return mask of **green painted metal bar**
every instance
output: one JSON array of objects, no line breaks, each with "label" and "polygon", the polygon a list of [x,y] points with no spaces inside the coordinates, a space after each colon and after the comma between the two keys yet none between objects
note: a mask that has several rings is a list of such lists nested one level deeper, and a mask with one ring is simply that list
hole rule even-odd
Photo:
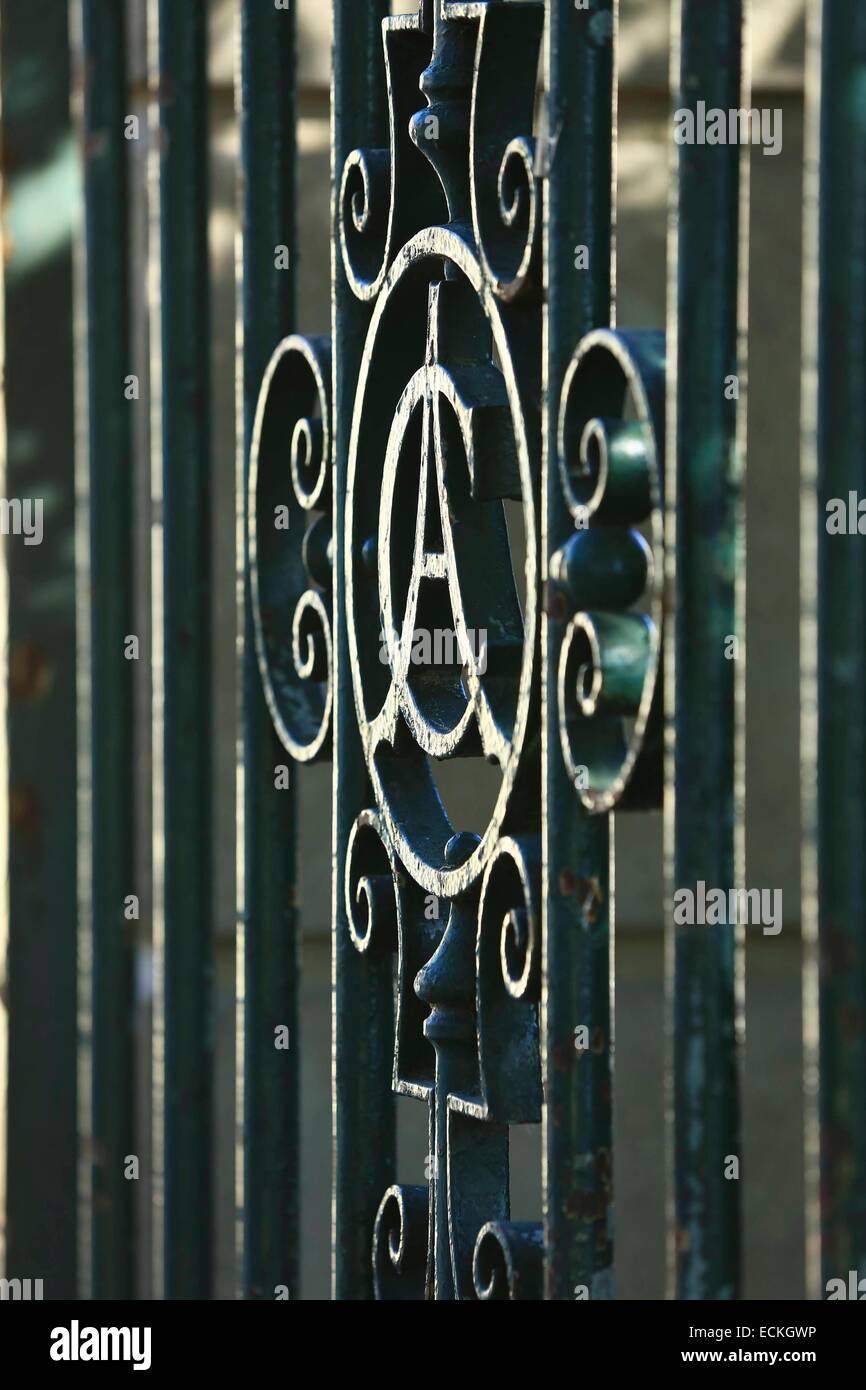
[{"label": "green painted metal bar", "polygon": [[842,1279],[847,1294],[849,1271],[866,1272],[866,776],[866,731],[863,720],[863,691],[866,684],[866,552],[863,539],[848,519],[851,499],[866,496],[866,8],[852,0],[822,0],[811,8],[809,27],[804,362],[803,633],[804,718],[803,737],[805,830],[804,917],[808,946],[806,1004],[807,1084],[814,1098],[816,1045],[819,1041],[818,1132],[813,1108],[809,1131],[810,1223],[809,1294],[827,1298],[829,1280]]},{"label": "green painted metal bar", "polygon": [[[240,85],[237,97],[241,140],[239,207],[242,230],[238,261],[238,519],[239,625],[244,635],[241,664],[243,739],[239,770],[239,853],[238,878],[237,1104],[239,1147],[237,1162],[239,1274],[243,1298],[273,1299],[276,1285],[287,1286],[291,1299],[298,1296],[298,1139],[299,1067],[297,989],[298,974],[294,778],[288,791],[274,788],[274,767],[286,760],[266,706],[256,656],[246,557],[246,518],[250,446],[258,393],[271,352],[292,327],[295,313],[295,121],[296,6],[282,11],[252,0],[240,4]],[[274,1048],[274,1028],[286,1024],[291,1044],[287,1053]],[[276,268],[275,246],[289,246],[291,269]]]},{"label": "green painted metal bar", "polygon": [[390,8],[386,0],[333,0],[332,145],[332,278],[334,390],[334,622],[334,831],[332,997],[334,1192],[333,1223],[333,1294],[339,1300],[372,1298],[372,1238],[377,1207],[394,1176],[396,1156],[394,1098],[390,1088],[393,1057],[393,987],[391,959],[373,960],[357,952],[350,938],[345,909],[344,883],[348,834],[358,812],[371,802],[355,715],[347,630],[343,567],[346,484],[353,400],[370,310],[355,299],[345,277],[337,233],[340,179],[347,155],[359,146],[389,146],[381,25]]},{"label": "green painted metal bar", "polygon": [[155,993],[153,1055],[154,1280],[157,1296],[180,1299],[209,1297],[212,1287],[212,903],[211,672],[209,333],[206,32],[207,7],[203,0],[152,0],[149,15],[152,163],[152,493],[155,509],[152,554],[153,612],[153,757]]},{"label": "green painted metal bar", "polygon": [[[739,713],[743,675],[744,563],[740,497],[745,420],[743,363],[738,336],[744,329],[742,283],[747,222],[744,193],[746,157],[738,144],[679,144],[669,243],[667,528],[666,537],[668,591],[675,601],[666,641],[667,710],[676,727],[669,731],[666,779],[666,850],[668,885],[668,983],[672,1016],[673,1187],[670,1263],[679,1299],[733,1299],[740,1290],[740,1186],[727,1163],[731,1155],[741,1161],[738,1070],[743,1014],[742,929],[727,925],[673,926],[673,891],[699,883],[728,892],[742,876],[742,719]],[[671,82],[673,109],[697,113],[697,102],[726,111],[749,106],[743,56],[744,0],[729,0],[709,7],[695,0],[681,0],[675,19]],[[740,641],[739,657],[730,660],[729,636]]]},{"label": "green painted metal bar", "polygon": [[0,1171],[0,1272],[8,1279],[41,1279],[46,1300],[76,1297],[76,1014],[76,803],[73,323],[73,228],[77,197],[77,162],[70,116],[70,66],[66,7],[4,3],[0,15],[0,97],[2,101],[2,210],[4,255],[0,276],[0,333],[6,346],[0,428],[4,428],[0,486],[5,503],[21,505],[22,530],[4,537],[0,562],[0,648],[3,654],[0,745],[6,783],[0,791]]},{"label": "green painted metal bar", "polygon": [[[544,619],[545,686],[544,765],[544,978],[542,1020],[545,1103],[543,1120],[544,1212],[546,1252],[545,1298],[613,1297],[612,1191],[612,1033],[611,988],[613,909],[611,818],[586,814],[568,777],[556,727],[558,664],[566,625],[548,610]],[[575,529],[561,490],[556,452],[559,399],[566,366],[581,336],[592,328],[610,323],[613,280],[613,133],[615,121],[615,60],[616,0],[601,0],[588,11],[577,10],[570,0],[550,0],[546,37],[547,149],[542,152],[545,181],[545,344],[544,348],[546,525],[543,545],[545,576],[549,559]],[[575,1050],[575,1027],[586,1026],[596,1041],[583,1056]],[[577,245],[588,247],[588,270],[575,270]]]},{"label": "green painted metal bar", "polygon": [[89,862],[83,862],[82,887],[80,1014],[82,1027],[81,1128],[86,1143],[82,1159],[82,1284],[90,1297],[124,1299],[135,1297],[135,1184],[125,1176],[125,1159],[135,1153],[134,1014],[134,919],[126,920],[125,901],[138,893],[135,880],[132,771],[134,763],[132,663],[125,656],[126,639],[133,633],[132,442],[135,410],[142,408],[130,390],[131,361],[129,275],[127,92],[125,11],[111,0],[83,0],[80,13],[80,38],[83,67],[83,125],[85,240],[81,341],[86,357],[86,457],[82,462],[82,502],[86,501],[83,594],[89,639],[80,657],[89,666],[82,683],[82,797],[90,818]]}]

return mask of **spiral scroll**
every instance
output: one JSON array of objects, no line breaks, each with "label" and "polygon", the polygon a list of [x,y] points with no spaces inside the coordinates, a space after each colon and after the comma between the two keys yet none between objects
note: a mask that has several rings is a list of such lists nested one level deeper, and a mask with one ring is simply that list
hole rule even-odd
[{"label": "spiral scroll", "polygon": [[375,1221],[373,1243],[374,1286],[377,1300],[418,1300],[423,1298],[427,1281],[428,1257],[428,1221],[429,1195],[426,1187],[393,1185],[383,1196]]},{"label": "spiral scroll", "polygon": [[255,418],[250,463],[248,510],[248,539],[253,615],[259,669],[272,720],[281,742],[295,760],[306,763],[328,755],[330,743],[332,646],[331,623],[331,548],[330,339],[292,336],[280,342],[265,371]]},{"label": "spiral scroll", "polygon": [[401,184],[418,168],[419,154],[409,137],[410,118],[416,114],[419,97],[418,75],[429,56],[429,43],[416,16],[400,15],[383,21],[383,40],[389,116],[389,143],[387,148],[357,149],[348,154],[341,176],[337,225],[343,266],[348,284],[358,299],[369,302],[377,299],[394,254],[415,231],[441,218],[444,210],[439,190],[429,181],[417,184],[412,199],[401,197]]},{"label": "spiral scroll", "polygon": [[536,171],[536,142],[532,136],[536,67],[544,17],[540,7],[495,5],[485,9],[480,23],[472,100],[471,137],[471,186],[473,231],[487,278],[498,297],[508,301],[539,287],[540,194]]},{"label": "spiral scroll", "polygon": [[540,991],[540,841],[536,836],[522,841],[503,837],[485,873],[478,907],[477,960],[477,1015],[481,1088],[486,1113],[492,1118],[516,1123],[536,1121],[540,1118],[541,1102],[537,1004]]},{"label": "spiral scroll", "polygon": [[664,339],[662,333],[596,330],[581,341],[564,377],[559,417],[558,458],[562,488],[575,524],[575,533],[551,558],[548,609],[553,617],[569,616],[560,655],[557,686],[559,731],[564,762],[586,808],[600,814],[618,805],[658,805],[661,777],[662,490],[660,461],[664,450]]},{"label": "spiral scroll", "polygon": [[478,1234],[473,1259],[473,1281],[476,1297],[482,1301],[501,1301],[534,1300],[541,1297],[543,1268],[543,1229],[540,1223],[520,1222],[488,1222]]}]

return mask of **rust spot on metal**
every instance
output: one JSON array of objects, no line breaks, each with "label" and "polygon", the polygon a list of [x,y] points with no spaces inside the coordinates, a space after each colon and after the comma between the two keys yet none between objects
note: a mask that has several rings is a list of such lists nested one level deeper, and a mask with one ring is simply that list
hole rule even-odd
[{"label": "rust spot on metal", "polygon": [[545,597],[545,611],[552,621],[563,622],[568,617],[569,607],[565,595],[560,590],[548,585]]},{"label": "rust spot on metal", "polygon": [[573,894],[576,890],[578,880],[570,870],[565,869],[560,872],[559,879],[559,890],[562,895],[567,896]]},{"label": "rust spot on metal", "polygon": [[595,1167],[597,1175],[602,1182],[605,1189],[609,1191],[610,1183],[612,1172],[611,1153],[609,1149],[605,1147],[600,1147],[595,1154]]},{"label": "rust spot on metal", "polygon": [[82,142],[84,157],[88,161],[103,154],[108,146],[108,133],[104,130],[87,132],[83,137]]},{"label": "rust spot on metal", "polygon": [[576,1192],[568,1198],[565,1208],[567,1214],[587,1223],[593,1223],[605,1219],[608,1204],[603,1194],[596,1191],[590,1192]]},{"label": "rust spot on metal", "polygon": [[45,649],[35,642],[23,642],[15,644],[10,652],[9,673],[9,693],[11,701],[40,699],[45,696],[51,687],[53,679],[53,666]]},{"label": "rust spot on metal", "polygon": [[42,814],[39,799],[34,790],[29,787],[15,787],[10,789],[9,802],[10,825],[14,829],[30,834],[35,833],[41,822]]},{"label": "rust spot on metal", "polygon": [[604,1031],[601,1026],[597,1024],[592,1030],[591,1039],[591,1050],[596,1054],[603,1054],[606,1044],[606,1036]]}]

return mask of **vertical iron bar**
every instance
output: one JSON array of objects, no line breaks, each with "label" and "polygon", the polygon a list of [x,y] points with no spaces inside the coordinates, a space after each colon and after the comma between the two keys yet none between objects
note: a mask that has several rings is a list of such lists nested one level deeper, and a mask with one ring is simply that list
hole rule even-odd
[{"label": "vertical iron bar", "polygon": [[[265,702],[256,657],[246,555],[246,519],[250,447],[257,399],[265,367],[278,341],[292,329],[295,312],[296,5],[286,10],[242,0],[239,11],[239,84],[236,97],[240,122],[239,219],[237,274],[238,493],[236,502],[241,730],[238,764],[237,1086],[238,1148],[236,1162],[239,1274],[243,1298],[273,1299],[276,1285],[287,1285],[291,1299],[298,1295],[298,1130],[299,1046],[297,1002],[295,779],[288,791],[274,788],[274,767],[285,759]],[[291,1044],[287,1053],[274,1048],[275,1026],[287,1025]],[[291,269],[277,268],[276,246],[288,245]]]},{"label": "vertical iron bar", "polygon": [[152,330],[153,663],[154,969],[154,1275],[157,1297],[208,1298],[212,1279],[212,1025],[210,617],[210,478],[206,25],[206,0],[151,0],[149,46],[152,157],[151,294]]},{"label": "vertical iron bar", "polygon": [[111,0],[83,0],[80,12],[80,39],[83,68],[83,125],[85,244],[80,290],[80,339],[86,383],[81,485],[82,575],[81,769],[82,783],[82,886],[80,1003],[82,1032],[80,1125],[83,1136],[81,1258],[82,1288],[92,1298],[132,1299],[135,1295],[135,1183],[125,1177],[125,1158],[135,1152],[134,1019],[134,918],[124,912],[126,898],[136,895],[132,781],[134,759],[132,663],[125,656],[125,640],[133,633],[132,440],[137,397],[132,395],[129,278],[127,87],[125,10]]},{"label": "vertical iron bar", "polygon": [[332,960],[333,982],[332,1049],[334,1174],[332,1287],[337,1300],[372,1298],[372,1238],[375,1213],[388,1185],[393,1181],[396,1145],[394,1099],[391,1089],[393,1050],[393,989],[391,961],[371,960],[354,949],[346,922],[344,888],[347,836],[356,816],[370,796],[356,721],[347,630],[344,576],[344,531],[348,449],[355,389],[370,311],[353,296],[344,274],[337,232],[340,180],[346,156],[356,147],[389,145],[381,23],[390,10],[387,0],[333,0],[332,145],[332,253],[334,464],[334,752]]},{"label": "vertical iron bar", "polygon": [[[807,67],[807,129],[804,333],[802,628],[803,686],[804,919],[807,947],[805,1030],[809,1112],[807,1138],[809,1201],[807,1278],[810,1297],[825,1297],[829,1279],[849,1280],[849,1271],[866,1274],[866,965],[866,729],[863,718],[863,692],[866,681],[866,553],[855,507],[866,493],[866,8],[852,0],[822,0],[810,8]],[[831,500],[840,499],[849,522],[841,534],[828,532]]]},{"label": "vertical iron bar", "polygon": [[[740,1186],[726,1166],[732,1156],[741,1163],[739,1081],[744,1006],[742,926],[673,926],[673,891],[698,885],[727,891],[742,881],[744,562],[741,492],[745,420],[745,307],[747,156],[736,142],[712,145],[698,142],[674,146],[676,153],[668,271],[668,376],[666,568],[669,616],[666,649],[668,730],[665,805],[668,983],[672,1028],[673,1184],[669,1260],[677,1298],[734,1299],[740,1291]],[[710,7],[695,0],[681,0],[675,15],[671,63],[672,103],[677,110],[748,108],[748,75],[744,57],[745,0],[726,0]],[[731,659],[730,637],[737,637],[741,650]]]},{"label": "vertical iron bar", "polygon": [[[4,1156],[0,1168],[0,1275],[11,1278],[8,1238],[10,1186],[9,1169],[12,1156],[9,1123],[9,1106],[11,1086],[9,1051],[11,1036],[9,963],[11,950],[11,934],[9,876],[11,849],[9,838],[10,823],[7,788],[0,788],[0,983],[4,996],[0,1008],[0,1155]],[[8,475],[8,439],[6,417],[6,355],[5,274],[0,274],[0,377],[4,384],[0,396],[0,486],[5,494]],[[9,732],[8,723],[9,683],[8,668],[4,657],[0,678],[0,761],[8,778],[9,756]],[[0,557],[0,652],[7,652],[10,626],[8,560],[3,553]],[[4,68],[2,60],[2,12],[0,12],[0,139],[4,128]],[[0,164],[0,208],[6,204],[6,185]]]},{"label": "vertical iron bar", "polygon": [[6,345],[2,390],[6,435],[0,468],[0,488],[7,513],[0,565],[0,752],[4,782],[0,794],[0,1142],[0,1241],[0,1274],[8,1278],[41,1278],[45,1299],[73,1299],[76,1294],[76,666],[73,333],[73,243],[79,169],[70,118],[70,62],[67,6],[2,5],[0,69],[3,263],[0,269],[0,333]]},{"label": "vertical iron bar", "polygon": [[[544,947],[542,1013],[544,1086],[543,1169],[546,1258],[545,1298],[613,1297],[612,1209],[609,1205],[612,1155],[612,997],[613,880],[611,819],[586,814],[566,772],[556,727],[558,663],[565,626],[544,613],[542,642],[545,662],[543,838],[544,870]],[[589,11],[577,10],[571,0],[550,0],[545,44],[546,148],[540,153],[545,171],[544,467],[546,510],[543,544],[545,581],[550,557],[574,529],[562,494],[557,463],[557,421],[561,384],[569,359],[583,333],[611,322],[614,279],[614,173],[616,0],[602,0]],[[585,1024],[594,1040],[592,1050],[580,1056],[575,1050],[574,1029]],[[588,247],[588,270],[575,269],[577,245]]]}]

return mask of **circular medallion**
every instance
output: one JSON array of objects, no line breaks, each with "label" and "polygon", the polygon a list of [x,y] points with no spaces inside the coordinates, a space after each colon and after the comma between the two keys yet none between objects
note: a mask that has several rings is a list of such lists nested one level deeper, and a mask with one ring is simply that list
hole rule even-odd
[{"label": "circular medallion", "polygon": [[[393,262],[372,317],[359,378],[352,427],[346,501],[345,562],[348,631],[357,715],[366,761],[385,829],[401,861],[424,889],[448,898],[466,890],[483,870],[506,823],[520,822],[521,789],[531,774],[522,756],[537,702],[536,667],[538,438],[529,439],[527,423],[539,421],[511,358],[507,313],[519,312],[497,303],[471,247],[453,230],[432,227],[410,241]],[[436,765],[454,757],[485,759],[499,769],[499,790],[488,822],[477,839],[462,835],[460,855],[445,848],[465,826],[449,820],[437,784]],[[520,501],[525,611],[521,611],[504,506],[507,499]]]}]

